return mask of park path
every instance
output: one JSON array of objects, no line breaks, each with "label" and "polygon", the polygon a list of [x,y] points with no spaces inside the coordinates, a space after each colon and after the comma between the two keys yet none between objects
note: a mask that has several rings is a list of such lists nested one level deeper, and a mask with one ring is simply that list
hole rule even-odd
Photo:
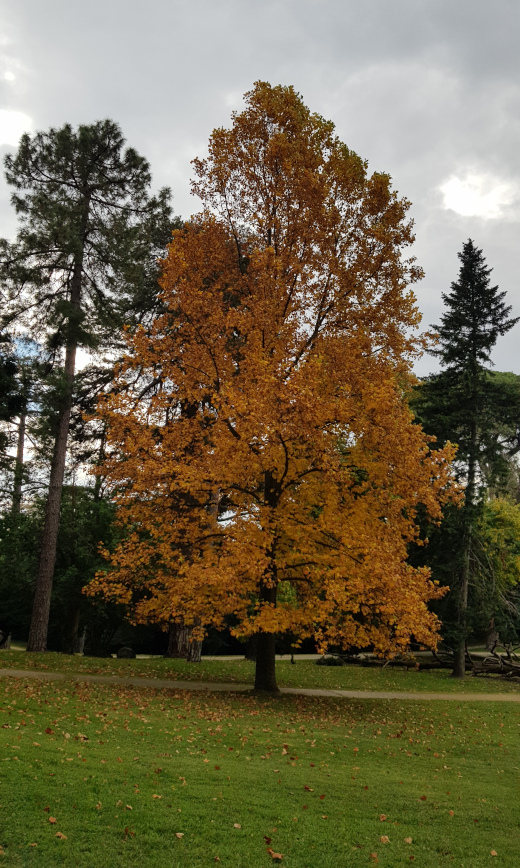
[{"label": "park path", "polygon": [[[83,673],[59,672],[36,670],[25,670],[0,668],[0,678],[5,677],[33,679],[48,681],[71,682],[81,682],[186,691],[231,692],[245,692],[253,689],[253,684],[185,681],[157,678],[108,676]],[[279,692],[283,695],[297,695],[354,699],[376,699],[426,701],[436,700],[464,702],[520,702],[520,692],[507,694],[416,692],[398,692],[331,689],[292,688],[282,687]]]}]

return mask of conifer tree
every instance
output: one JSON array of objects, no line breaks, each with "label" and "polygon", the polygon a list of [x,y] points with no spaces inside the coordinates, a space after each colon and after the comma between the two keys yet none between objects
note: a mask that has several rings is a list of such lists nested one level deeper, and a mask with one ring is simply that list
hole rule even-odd
[{"label": "conifer tree", "polygon": [[156,197],[150,195],[151,176],[148,162],[133,149],[126,148],[119,125],[108,119],[73,129],[70,125],[22,137],[17,154],[5,157],[6,180],[15,190],[11,199],[21,223],[15,242],[0,241],[0,271],[3,279],[11,288],[11,303],[5,319],[17,321],[34,335],[45,336],[49,357],[57,362],[60,374],[56,397],[58,406],[45,521],[28,650],[45,651],[69,426],[74,398],[77,347],[104,349],[122,329],[123,325],[138,317],[143,298],[154,291],[154,265],[158,252],[164,248],[171,230],[169,191],[163,188]]},{"label": "conifer tree", "polygon": [[455,642],[454,677],[463,677],[465,672],[465,645],[467,637],[468,594],[470,585],[472,541],[482,499],[485,480],[484,466],[488,475],[498,475],[504,456],[502,445],[496,435],[497,422],[503,409],[503,391],[499,382],[490,375],[491,353],[499,337],[507,333],[519,319],[510,317],[511,307],[505,304],[506,293],[491,284],[491,272],[481,251],[469,238],[458,255],[461,262],[458,280],[451,284],[451,292],[441,295],[447,308],[439,326],[435,326],[439,336],[438,346],[434,352],[440,360],[441,372],[431,376],[422,383],[413,404],[419,419],[428,433],[435,436],[441,444],[451,441],[458,444],[456,463],[460,479],[464,487],[464,505],[458,521],[458,532],[450,538],[456,539],[458,551],[449,552],[454,568],[457,628]]}]

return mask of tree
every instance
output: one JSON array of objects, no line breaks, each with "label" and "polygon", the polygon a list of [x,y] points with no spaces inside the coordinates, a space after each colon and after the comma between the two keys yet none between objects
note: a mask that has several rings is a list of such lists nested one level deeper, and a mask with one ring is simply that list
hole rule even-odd
[{"label": "tree", "polygon": [[451,283],[451,292],[442,296],[447,309],[436,328],[439,335],[438,347],[435,351],[443,370],[425,380],[420,386],[414,405],[418,418],[428,433],[435,436],[441,444],[450,440],[458,444],[457,458],[458,474],[464,486],[464,505],[458,525],[459,532],[451,538],[457,542],[448,557],[455,571],[456,610],[457,630],[454,637],[455,653],[453,676],[463,678],[465,673],[465,645],[468,633],[468,596],[471,577],[472,546],[476,526],[480,518],[485,486],[503,473],[505,455],[504,444],[498,436],[502,415],[511,429],[510,408],[504,414],[504,384],[490,375],[491,352],[499,336],[506,334],[519,320],[509,316],[511,309],[504,302],[506,294],[490,284],[491,269],[487,267],[482,251],[469,238],[458,255],[461,262],[458,281]]},{"label": "tree", "polygon": [[419,317],[409,285],[420,276],[420,269],[400,254],[414,239],[405,201],[392,192],[388,175],[367,173],[367,165],[335,137],[333,124],[309,112],[293,88],[259,82],[246,96],[246,111],[233,115],[232,129],[218,129],[211,135],[208,159],[195,161],[195,189],[205,209],[173,237],[161,280],[165,313],[129,338],[127,358],[118,375],[122,387],[145,372],[156,388],[146,393],[139,385],[113,393],[100,409],[107,424],[107,456],[103,467],[128,533],[110,563],[88,590],[126,603],[136,620],[166,623],[180,613],[197,638],[209,624],[220,628],[229,614],[236,618],[235,636],[258,635],[255,688],[275,691],[275,634],[293,631],[300,639],[314,635],[321,647],[331,644],[372,646],[383,655],[405,648],[411,637],[435,645],[437,621],[426,605],[438,592],[425,570],[414,570],[406,564],[406,543],[416,535],[415,515],[419,502],[435,517],[450,480],[450,448],[432,454],[404,399],[417,342],[409,334]]},{"label": "tree", "polygon": [[76,355],[79,346],[101,350],[124,323],[135,318],[138,301],[149,281],[157,251],[164,248],[171,227],[168,189],[161,190],[156,198],[149,195],[151,177],[147,161],[131,148],[124,149],[125,142],[118,126],[110,119],[74,129],[69,125],[43,133],[22,136],[17,155],[5,157],[6,181],[15,188],[12,200],[21,224],[15,243],[0,242],[0,268],[3,279],[11,286],[12,298],[7,320],[18,320],[33,333],[46,335],[49,357],[60,364],[56,393],[57,411],[43,539],[27,650],[45,651],[69,425],[74,399]]}]

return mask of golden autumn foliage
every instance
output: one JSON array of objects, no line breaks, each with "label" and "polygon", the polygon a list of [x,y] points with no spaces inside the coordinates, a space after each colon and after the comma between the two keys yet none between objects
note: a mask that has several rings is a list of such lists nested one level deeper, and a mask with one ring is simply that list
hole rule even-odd
[{"label": "golden autumn foliage", "polygon": [[299,638],[314,635],[321,644],[370,645],[384,655],[405,647],[412,638],[434,645],[438,623],[426,604],[439,594],[425,569],[413,569],[406,561],[408,543],[417,537],[416,511],[420,503],[433,518],[440,517],[440,504],[452,492],[449,448],[434,453],[420,427],[414,424],[404,396],[412,381],[410,369],[420,343],[411,335],[420,318],[410,286],[422,273],[402,252],[414,241],[406,201],[397,197],[386,174],[367,174],[367,164],[335,137],[333,124],[309,112],[293,89],[258,83],[246,96],[246,110],[233,116],[232,129],[218,129],[211,135],[208,159],[195,161],[194,191],[202,200],[204,210],[173,235],[161,281],[164,312],[151,326],[128,337],[128,358],[118,373],[118,388],[99,408],[108,425],[108,455],[103,468],[128,534],[89,589],[127,603],[136,620],[167,622],[181,614],[186,623],[223,627],[225,616],[235,615],[238,635],[294,632]]}]

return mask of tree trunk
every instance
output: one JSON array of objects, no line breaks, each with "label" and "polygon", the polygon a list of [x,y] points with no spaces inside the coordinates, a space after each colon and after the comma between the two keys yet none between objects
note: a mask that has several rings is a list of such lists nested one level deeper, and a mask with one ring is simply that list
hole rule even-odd
[{"label": "tree trunk", "polygon": [[189,628],[187,628],[183,621],[170,622],[168,633],[168,644],[167,651],[165,656],[169,658],[179,658],[186,659],[188,654],[189,646]]},{"label": "tree trunk", "polygon": [[24,463],[24,451],[26,424],[26,410],[25,407],[20,416],[18,428],[17,441],[17,451],[15,463],[13,496],[12,507],[12,514],[17,517],[20,513],[22,494],[22,486]]},{"label": "tree trunk", "polygon": [[192,639],[189,643],[188,652],[186,658],[188,662],[197,663],[201,663],[202,640],[196,640]]},{"label": "tree trunk", "polygon": [[255,684],[254,689],[258,691],[274,693],[278,693],[279,691],[276,681],[275,662],[275,650],[276,638],[275,634],[260,632],[258,636],[256,656],[255,679]]},{"label": "tree trunk", "polygon": [[[65,358],[63,398],[58,419],[58,429],[54,445],[45,515],[41,552],[33,606],[32,618],[27,647],[27,651],[42,652],[46,650],[52,587],[54,574],[62,492],[71,412],[72,408],[77,340],[77,330],[81,317],[81,289],[83,265],[83,247],[75,262],[70,287],[70,304],[71,312],[69,316]],[[88,214],[88,201],[87,201],[84,218],[82,237],[84,243]]]},{"label": "tree trunk", "polygon": [[[279,692],[276,681],[275,662],[275,652],[276,638],[275,634],[260,631],[257,635],[255,677],[255,691],[275,693]],[[269,552],[270,564],[260,587],[259,598],[261,603],[276,607],[277,593],[277,575],[275,555],[276,551],[276,541],[274,537]],[[264,477],[264,502],[274,511],[278,505],[280,494],[280,486],[271,472],[266,470]]]},{"label": "tree trunk", "polygon": [[465,678],[465,662],[466,652],[468,600],[471,566],[473,511],[475,496],[477,453],[478,448],[476,423],[472,421],[471,430],[471,446],[469,451],[467,484],[465,492],[464,515],[464,529],[462,547],[462,561],[460,575],[460,583],[457,609],[457,617],[459,634],[454,650],[454,665],[451,677],[461,679]]}]

